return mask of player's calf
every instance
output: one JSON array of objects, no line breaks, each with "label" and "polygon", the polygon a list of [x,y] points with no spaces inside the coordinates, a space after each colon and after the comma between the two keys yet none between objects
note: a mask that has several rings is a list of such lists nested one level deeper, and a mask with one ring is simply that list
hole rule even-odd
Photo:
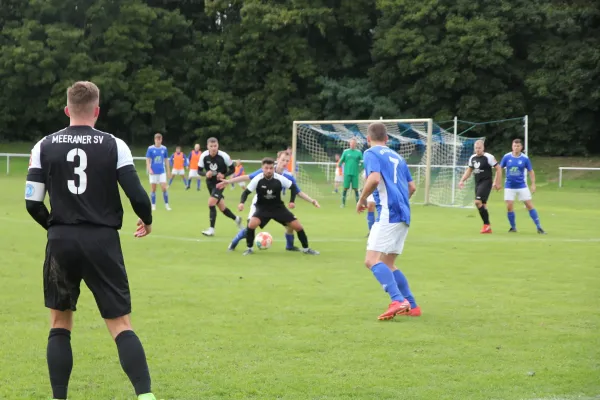
[{"label": "player's calf", "polygon": [[121,365],[131,382],[135,390],[137,396],[151,395],[151,380],[144,349],[141,342],[132,329],[128,315],[116,318],[105,320],[108,328],[115,341],[117,347]]},{"label": "player's calf", "polygon": [[65,311],[51,310],[51,327],[48,338],[47,349],[47,361],[49,372],[50,381],[54,399],[67,399],[68,386],[73,366],[73,357],[71,344],[72,316],[72,311]]},{"label": "player's calf", "polygon": [[296,233],[301,243],[302,247],[302,251],[304,254],[315,255],[321,254],[319,252],[314,250],[309,247],[308,239],[303,227],[298,220],[293,220],[289,225]]}]

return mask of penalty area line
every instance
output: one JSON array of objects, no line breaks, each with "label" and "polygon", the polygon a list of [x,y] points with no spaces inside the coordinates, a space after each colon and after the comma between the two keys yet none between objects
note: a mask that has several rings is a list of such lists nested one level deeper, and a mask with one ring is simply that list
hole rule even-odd
[{"label": "penalty area line", "polygon": [[[447,243],[466,242],[535,242],[539,243],[550,242],[592,243],[600,242],[600,238],[572,238],[530,237],[518,237],[514,235],[510,237],[499,237],[473,238],[436,238],[423,240],[429,243]],[[147,238],[152,238],[168,240],[204,243],[212,242],[227,243],[231,242],[231,239],[220,237],[188,237],[174,236],[155,234],[150,234]],[[309,238],[309,242],[324,243],[330,242],[333,243],[366,243],[368,238],[352,238],[348,237],[344,238]],[[415,239],[414,242],[420,242]],[[412,240],[408,239],[409,243]]]}]

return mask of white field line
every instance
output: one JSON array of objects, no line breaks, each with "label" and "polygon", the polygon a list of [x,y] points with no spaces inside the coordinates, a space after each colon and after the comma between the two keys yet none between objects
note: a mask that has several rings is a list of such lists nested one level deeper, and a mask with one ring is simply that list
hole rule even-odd
[{"label": "white field line", "polygon": [[[424,241],[428,243],[487,242],[491,243],[496,242],[529,242],[578,243],[600,243],[600,237],[582,238],[554,238],[551,234],[543,236],[522,236],[515,234],[497,234],[477,236],[469,238],[463,238],[458,239],[454,237],[440,238],[428,238]],[[229,243],[232,238],[227,236],[207,237],[200,236],[196,237],[175,236],[156,234],[152,233],[148,238],[187,242],[208,243],[212,242]],[[309,236],[309,241],[319,243],[366,243],[366,237],[361,238],[357,237],[318,237],[314,238]],[[0,216],[0,220],[15,223],[37,225],[33,220],[21,219]],[[128,229],[125,226],[121,231],[121,236],[127,236]],[[132,227],[131,232],[132,238],[134,229]],[[412,241],[409,235],[408,242]],[[281,236],[283,236],[283,231],[281,231]]]}]

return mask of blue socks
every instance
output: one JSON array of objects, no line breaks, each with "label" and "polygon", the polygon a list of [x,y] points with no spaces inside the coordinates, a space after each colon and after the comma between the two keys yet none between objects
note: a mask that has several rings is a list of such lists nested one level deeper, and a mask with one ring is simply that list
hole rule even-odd
[{"label": "blue socks", "polygon": [[243,228],[245,229],[240,230],[232,241],[231,244],[231,246],[234,250],[235,248],[241,240],[245,239],[247,235],[247,228]]},{"label": "blue socks", "polygon": [[368,227],[369,231],[370,231],[372,227],[375,222],[375,213],[373,212],[368,212],[367,217]]},{"label": "blue socks", "polygon": [[412,308],[418,307],[417,306],[416,302],[409,287],[408,282],[404,274],[398,269],[393,271],[393,275],[399,289],[401,293],[409,302]]},{"label": "blue socks", "polygon": [[294,246],[294,235],[292,234],[287,234],[286,232],[285,236],[286,242],[286,249],[292,249]]},{"label": "blue socks", "polygon": [[538,229],[542,229],[541,226],[539,217],[536,209],[532,209],[528,211],[531,218],[535,224],[537,228]]},{"label": "blue socks", "polygon": [[172,184],[172,182],[174,178],[174,176],[172,176],[169,181],[169,186],[173,185]]},{"label": "blue socks", "polygon": [[[151,192],[151,201],[152,205],[155,205],[156,203],[156,194],[155,192]],[[166,192],[163,192],[163,197],[165,204],[168,204],[168,192],[164,191]]]},{"label": "blue socks", "polygon": [[384,290],[388,293],[392,301],[397,301],[401,302],[404,301],[404,298],[398,287],[398,285],[391,270],[382,262],[379,262],[370,269],[375,277],[382,286]]},{"label": "blue socks", "polygon": [[[538,229],[542,229],[538,213],[536,209],[532,209],[528,211],[531,218],[535,224],[537,228]],[[515,213],[513,212],[508,212],[507,214],[508,218],[511,228],[516,229],[516,220]]]},{"label": "blue socks", "polygon": [[199,179],[197,179],[197,190],[200,190],[201,184],[201,180]]},{"label": "blue socks", "polygon": [[507,213],[508,218],[511,228],[516,229],[516,219],[514,211]]}]

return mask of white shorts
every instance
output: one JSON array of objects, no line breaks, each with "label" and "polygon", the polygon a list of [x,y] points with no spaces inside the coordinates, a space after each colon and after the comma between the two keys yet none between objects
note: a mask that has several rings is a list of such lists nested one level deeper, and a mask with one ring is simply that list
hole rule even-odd
[{"label": "white shorts", "polygon": [[199,177],[199,175],[197,169],[192,169],[192,167],[189,171],[189,175],[188,173],[189,178],[198,177]]},{"label": "white shorts", "polygon": [[376,222],[372,227],[368,238],[367,247],[367,251],[375,251],[386,254],[402,254],[404,245],[408,232],[409,226],[403,222],[399,223],[384,223]]},{"label": "white shorts", "polygon": [[344,178],[343,175],[336,175],[335,178],[335,180],[333,181],[338,182],[343,182]]},{"label": "white shorts", "polygon": [[183,169],[172,169],[171,173],[173,174],[171,175],[179,175],[184,176],[185,174],[185,170]]},{"label": "white shorts", "polygon": [[375,203],[375,199],[373,194],[372,194],[368,196],[367,199],[367,203]]},{"label": "white shorts", "polygon": [[256,207],[254,202],[253,202],[250,208],[250,210],[248,216],[248,220],[253,216],[256,211]]},{"label": "white shorts", "polygon": [[507,201],[514,201],[517,196],[519,201],[527,201],[532,199],[532,195],[528,187],[524,187],[526,188],[516,189],[511,189],[505,188],[504,193],[504,200]]},{"label": "white shorts", "polygon": [[165,183],[167,182],[166,173],[163,173],[159,174],[150,174],[149,177],[150,184],[156,184]]}]

